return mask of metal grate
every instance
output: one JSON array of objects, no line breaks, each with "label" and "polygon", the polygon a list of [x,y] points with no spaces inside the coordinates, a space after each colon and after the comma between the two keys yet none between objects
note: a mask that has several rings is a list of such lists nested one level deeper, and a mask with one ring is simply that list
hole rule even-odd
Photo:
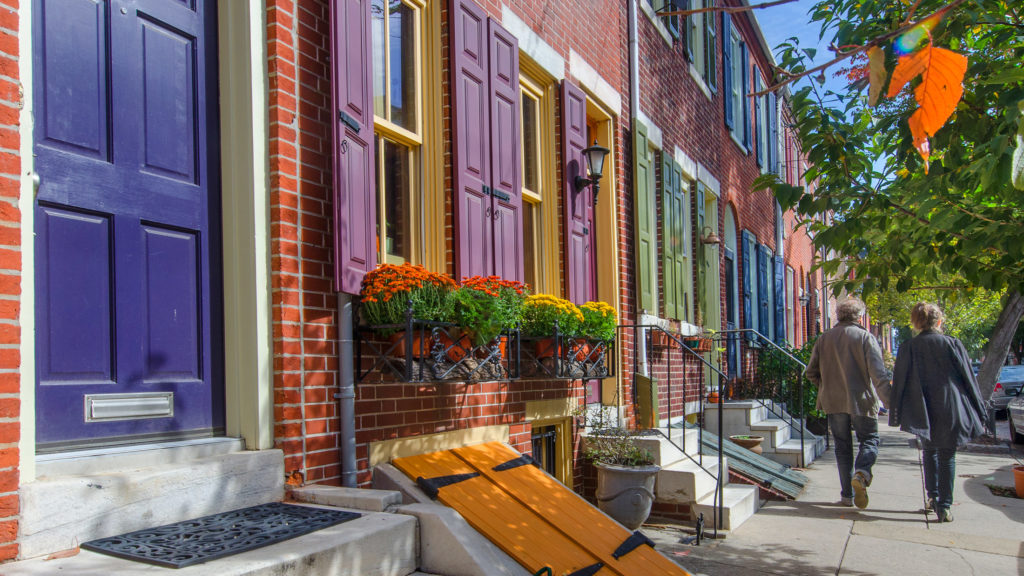
[{"label": "metal grate", "polygon": [[96,540],[81,544],[82,548],[134,561],[175,568],[182,568],[277,543],[358,518],[357,513],[276,503],[261,505]]}]

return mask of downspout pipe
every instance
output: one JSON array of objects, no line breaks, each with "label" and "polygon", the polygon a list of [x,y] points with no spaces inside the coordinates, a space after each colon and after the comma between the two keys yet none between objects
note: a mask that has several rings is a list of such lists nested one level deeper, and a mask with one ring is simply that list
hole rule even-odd
[{"label": "downspout pipe", "polygon": [[334,396],[339,402],[339,419],[340,423],[339,454],[341,466],[341,482],[344,487],[357,488],[356,440],[354,403],[355,397],[354,356],[353,343],[353,307],[351,295],[338,292],[338,322],[339,390]]},{"label": "downspout pipe", "polygon": [[[639,94],[638,43],[637,0],[629,0],[627,15],[628,25],[629,73],[629,101],[630,121],[633,137],[632,141],[636,142],[635,135],[639,113]],[[635,339],[634,346],[635,354],[639,358],[638,371],[644,376],[649,376],[649,367],[647,362],[646,337],[648,329],[641,329],[638,339],[634,330]],[[639,151],[631,145],[634,163]],[[639,305],[637,311],[637,323],[645,323],[640,320]],[[636,400],[636,390],[634,385],[634,403]],[[636,178],[635,173],[632,178]]]}]

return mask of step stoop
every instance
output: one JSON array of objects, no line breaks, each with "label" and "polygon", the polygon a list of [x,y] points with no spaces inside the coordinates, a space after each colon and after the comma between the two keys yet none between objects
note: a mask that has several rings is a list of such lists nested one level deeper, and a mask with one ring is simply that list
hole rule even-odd
[{"label": "step stoop", "polygon": [[52,560],[40,558],[3,565],[3,576],[51,576],[57,574],[80,576],[141,575],[210,576],[316,576],[327,574],[358,574],[362,576],[406,576],[416,571],[419,563],[415,553],[418,549],[417,519],[412,516],[384,513],[369,513],[353,510],[364,514],[360,518],[269,546],[177,570],[126,560],[84,550],[72,557]]},{"label": "step stoop", "polygon": [[[693,460],[684,459],[662,468],[658,473],[655,490],[657,502],[665,502],[677,504],[690,504],[715,491],[715,476],[719,471],[717,458],[704,458],[704,470]],[[722,484],[728,483],[728,473],[722,476]],[[723,459],[723,470],[728,470],[727,459]]]},{"label": "step stoop", "polygon": [[[734,530],[758,511],[760,503],[757,486],[738,484],[729,484],[723,488],[723,514],[722,525],[717,528],[724,530]],[[717,520],[714,510],[714,492],[707,495],[691,507],[693,520],[696,521],[700,513],[704,513],[705,529],[714,528]]]}]

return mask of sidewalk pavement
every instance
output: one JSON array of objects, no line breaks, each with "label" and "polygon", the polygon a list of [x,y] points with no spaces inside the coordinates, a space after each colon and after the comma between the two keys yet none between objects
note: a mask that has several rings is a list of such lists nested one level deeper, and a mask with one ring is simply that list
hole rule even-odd
[{"label": "sidewalk pavement", "polygon": [[690,534],[674,528],[647,526],[642,530],[657,543],[657,549],[693,573],[710,576],[801,575],[967,575],[1024,575],[1024,499],[993,495],[986,484],[1013,487],[1012,465],[1016,462],[1008,450],[997,455],[963,451],[957,453],[953,522],[937,524],[934,513],[924,514],[918,451],[907,443],[913,436],[880,424],[881,444],[869,493],[870,505],[864,510],[838,506],[840,491],[833,451],[827,452],[805,471],[811,480],[797,501],[766,503],[759,512],[724,539],[704,541],[700,547],[680,542]]}]

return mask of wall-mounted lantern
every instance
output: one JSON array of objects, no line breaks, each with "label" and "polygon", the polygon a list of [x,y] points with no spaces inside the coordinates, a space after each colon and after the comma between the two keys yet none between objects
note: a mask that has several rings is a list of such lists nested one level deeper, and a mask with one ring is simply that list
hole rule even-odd
[{"label": "wall-mounted lantern", "polygon": [[575,186],[576,190],[580,191],[588,185],[593,184],[593,199],[595,207],[598,201],[599,187],[599,182],[602,177],[605,158],[610,151],[609,149],[599,145],[595,139],[593,145],[582,150],[586,162],[587,174],[587,178],[576,175]]}]

